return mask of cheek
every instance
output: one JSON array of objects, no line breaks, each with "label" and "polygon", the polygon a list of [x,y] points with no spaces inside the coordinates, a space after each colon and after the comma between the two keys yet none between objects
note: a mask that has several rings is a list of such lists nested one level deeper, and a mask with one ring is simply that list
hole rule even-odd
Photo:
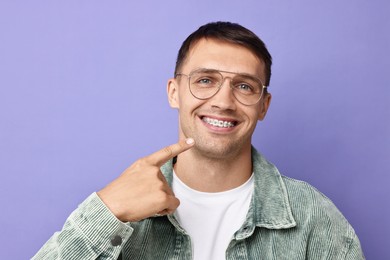
[{"label": "cheek", "polygon": [[259,121],[260,113],[260,108],[259,110],[257,107],[252,109],[247,109],[247,110],[243,112],[247,115],[249,121],[253,123],[257,123],[258,119]]},{"label": "cheek", "polygon": [[178,101],[180,108],[184,110],[188,110],[188,107],[192,106],[192,104],[194,101],[192,96],[190,92],[183,88],[181,88],[178,94]]},{"label": "cheek", "polygon": [[184,114],[192,113],[197,109],[203,105],[206,101],[197,99],[192,96],[191,93],[181,93],[181,95],[179,97],[179,112],[181,112]]}]

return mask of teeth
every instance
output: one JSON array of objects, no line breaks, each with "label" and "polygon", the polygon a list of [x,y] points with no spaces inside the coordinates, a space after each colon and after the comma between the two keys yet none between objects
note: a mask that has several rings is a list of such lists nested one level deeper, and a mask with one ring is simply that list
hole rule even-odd
[{"label": "teeth", "polygon": [[225,121],[203,117],[203,119],[202,120],[207,123],[214,126],[219,127],[227,128],[235,126],[233,122]]}]

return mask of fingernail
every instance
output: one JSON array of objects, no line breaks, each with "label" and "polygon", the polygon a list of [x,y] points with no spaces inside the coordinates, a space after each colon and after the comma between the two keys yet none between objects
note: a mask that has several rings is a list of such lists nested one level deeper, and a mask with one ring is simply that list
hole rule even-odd
[{"label": "fingernail", "polygon": [[195,141],[191,138],[187,138],[186,141],[187,144],[193,144],[194,142]]}]

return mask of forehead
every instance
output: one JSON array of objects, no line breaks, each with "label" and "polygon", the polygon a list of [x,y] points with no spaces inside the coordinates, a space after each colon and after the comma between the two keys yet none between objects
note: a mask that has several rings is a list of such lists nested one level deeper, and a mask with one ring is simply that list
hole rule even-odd
[{"label": "forehead", "polygon": [[264,62],[257,57],[250,49],[240,45],[216,39],[210,39],[202,38],[191,46],[185,61],[182,67],[182,73],[188,73],[196,69],[203,68],[215,69],[223,71],[227,71],[237,73],[243,73],[253,75],[263,80],[265,79],[265,69]]}]

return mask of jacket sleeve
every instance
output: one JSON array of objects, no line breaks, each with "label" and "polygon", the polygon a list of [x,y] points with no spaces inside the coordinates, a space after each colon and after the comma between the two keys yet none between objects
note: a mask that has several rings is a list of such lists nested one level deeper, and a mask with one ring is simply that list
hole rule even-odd
[{"label": "jacket sleeve", "polygon": [[125,242],[129,239],[133,231],[129,223],[124,223],[117,219],[100,199],[96,193],[93,193],[69,216],[60,232],[56,232],[43,246],[32,259],[34,260],[43,259],[70,259],[74,260],[81,259],[117,259]]},{"label": "jacket sleeve", "polygon": [[364,260],[365,258],[358,238],[355,233],[354,236],[354,237],[351,242],[348,250],[345,257],[345,260]]}]

